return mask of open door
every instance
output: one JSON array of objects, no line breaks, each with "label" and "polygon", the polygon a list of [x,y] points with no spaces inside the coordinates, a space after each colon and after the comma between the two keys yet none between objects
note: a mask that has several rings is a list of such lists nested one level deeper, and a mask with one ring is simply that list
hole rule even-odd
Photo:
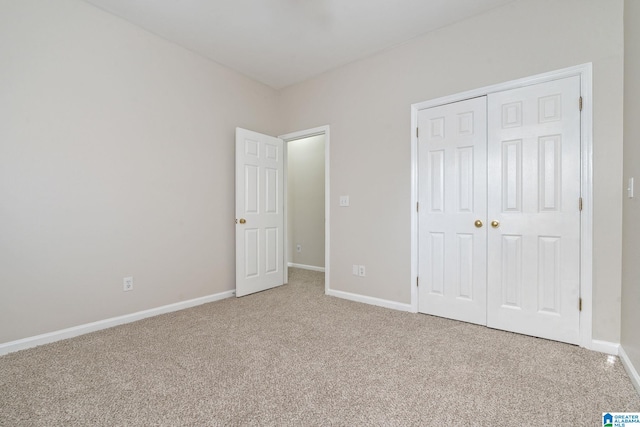
[{"label": "open door", "polygon": [[283,254],[284,244],[284,165],[283,140],[240,128],[236,128],[236,296],[238,297],[279,286],[284,283],[284,258]]}]

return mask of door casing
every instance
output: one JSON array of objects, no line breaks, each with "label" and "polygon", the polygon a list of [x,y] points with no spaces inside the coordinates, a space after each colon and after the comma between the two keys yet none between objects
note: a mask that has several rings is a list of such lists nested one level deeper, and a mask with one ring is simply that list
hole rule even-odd
[{"label": "door casing", "polygon": [[581,127],[581,194],[583,201],[580,235],[581,242],[580,253],[581,262],[580,271],[580,296],[582,300],[582,310],[580,314],[580,336],[579,345],[593,350],[597,347],[592,338],[592,318],[593,312],[592,287],[593,233],[592,235],[593,211],[592,141],[592,63],[580,65],[498,84],[418,103],[411,106],[411,253],[411,310],[417,313],[418,307],[418,216],[417,212],[418,192],[418,139],[416,133],[418,125],[418,111],[420,110],[499,92],[573,76],[580,76],[582,102]]}]

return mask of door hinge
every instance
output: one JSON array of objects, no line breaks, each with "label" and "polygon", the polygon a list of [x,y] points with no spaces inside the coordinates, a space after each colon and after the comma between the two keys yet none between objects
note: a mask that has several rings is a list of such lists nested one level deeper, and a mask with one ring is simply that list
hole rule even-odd
[{"label": "door hinge", "polygon": [[583,109],[583,100],[582,96],[580,96],[579,101],[579,111],[582,111]]},{"label": "door hinge", "polygon": [[419,287],[419,277],[417,277],[416,280],[416,286]]},{"label": "door hinge", "polygon": [[578,306],[580,313],[582,310],[582,298],[579,298],[579,302]]},{"label": "door hinge", "polygon": [[417,126],[416,131],[416,138],[420,137],[419,136],[419,129]]},{"label": "door hinge", "polygon": [[419,202],[417,202],[416,205],[416,211],[419,212]]},{"label": "door hinge", "polygon": [[579,199],[579,211],[582,211],[583,209],[583,200],[581,196]]}]

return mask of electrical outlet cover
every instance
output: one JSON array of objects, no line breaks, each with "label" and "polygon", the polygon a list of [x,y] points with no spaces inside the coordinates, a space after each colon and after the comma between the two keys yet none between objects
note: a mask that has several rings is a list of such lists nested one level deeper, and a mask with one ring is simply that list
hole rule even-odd
[{"label": "electrical outlet cover", "polygon": [[360,265],[359,268],[359,276],[364,277],[366,276],[365,266],[364,265]]}]

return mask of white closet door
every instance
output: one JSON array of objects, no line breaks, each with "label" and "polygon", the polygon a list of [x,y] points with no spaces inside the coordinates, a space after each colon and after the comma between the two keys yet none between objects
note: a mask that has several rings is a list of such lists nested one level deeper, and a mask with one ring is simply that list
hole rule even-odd
[{"label": "white closet door", "polygon": [[419,312],[486,325],[486,200],[486,96],[420,111],[418,116],[419,136],[418,140],[419,172]]},{"label": "white closet door", "polygon": [[492,94],[488,98],[488,281],[488,301],[487,326],[570,343],[578,343],[579,335],[580,199],[580,114],[579,110],[580,80],[578,76]]}]

